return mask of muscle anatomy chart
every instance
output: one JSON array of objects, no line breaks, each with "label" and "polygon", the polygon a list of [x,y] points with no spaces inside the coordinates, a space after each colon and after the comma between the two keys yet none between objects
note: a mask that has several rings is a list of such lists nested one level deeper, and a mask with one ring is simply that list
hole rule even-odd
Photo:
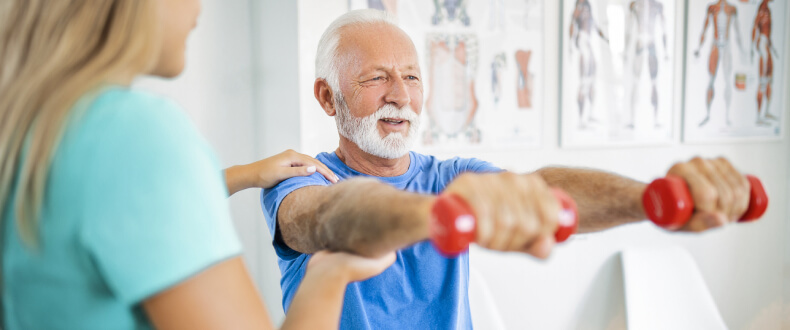
[{"label": "muscle anatomy chart", "polygon": [[480,132],[475,121],[476,112],[479,106],[475,88],[475,72],[477,61],[477,40],[475,34],[460,34],[441,33],[427,35],[429,58],[427,72],[429,76],[427,80],[429,90],[424,108],[429,118],[429,128],[424,135],[424,143],[431,144],[436,140],[444,137],[459,138],[468,143],[475,144],[480,143]]},{"label": "muscle anatomy chart", "polygon": [[[628,29],[626,33],[626,46],[630,66],[626,68],[632,82],[630,94],[629,106],[631,113],[627,121],[626,127],[634,129],[634,120],[637,112],[646,110],[640,104],[640,93],[643,68],[647,63],[650,82],[650,92],[649,97],[653,118],[654,127],[661,127],[662,123],[659,113],[659,106],[660,102],[657,77],[660,69],[668,70],[667,63],[670,57],[668,43],[665,11],[663,3],[657,0],[633,0],[629,3],[627,14]],[[664,122],[663,125],[671,125],[672,123]],[[660,50],[663,56],[659,55]]]},{"label": "muscle anatomy chart", "polygon": [[563,0],[562,97],[562,146],[620,145],[665,143],[673,141],[676,135],[673,129],[674,108],[672,88],[675,64],[673,59],[674,45],[674,1],[666,0]]},{"label": "muscle anatomy chart", "polygon": [[785,20],[772,18],[786,17],[787,1],[758,0],[742,1],[728,0],[690,1],[688,15],[687,58],[685,101],[684,140],[690,142],[758,138],[780,138],[782,133],[782,119],[785,100],[772,92],[785,88],[785,81],[779,73],[784,71],[783,55],[779,53],[785,49]]},{"label": "muscle anatomy chart", "polygon": [[526,147],[540,146],[543,131],[544,101],[542,78],[544,73],[543,23],[544,11],[543,0],[349,0],[349,9],[370,8],[383,9],[397,14],[399,26],[413,39],[419,55],[424,93],[423,119],[421,130],[421,148],[480,149]]}]

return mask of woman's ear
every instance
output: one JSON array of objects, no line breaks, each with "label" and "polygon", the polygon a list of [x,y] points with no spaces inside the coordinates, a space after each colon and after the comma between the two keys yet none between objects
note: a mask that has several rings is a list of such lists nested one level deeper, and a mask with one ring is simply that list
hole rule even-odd
[{"label": "woman's ear", "polygon": [[314,85],[314,91],[315,97],[328,116],[336,116],[336,110],[334,104],[334,97],[333,92],[328,83],[325,79],[321,78],[316,78]]}]

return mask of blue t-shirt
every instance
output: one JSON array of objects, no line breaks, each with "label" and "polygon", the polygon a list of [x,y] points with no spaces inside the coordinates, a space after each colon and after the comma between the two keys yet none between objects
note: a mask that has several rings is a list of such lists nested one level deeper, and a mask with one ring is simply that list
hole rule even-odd
[{"label": "blue t-shirt", "polygon": [[[346,290],[340,327],[344,329],[472,329],[468,298],[468,253],[453,259],[443,258],[427,240],[398,251],[395,263],[381,274],[365,281],[350,284]],[[496,172],[501,170],[488,163],[480,160],[455,158],[441,162],[434,157],[411,152],[409,169],[405,174],[394,177],[375,177],[383,182],[405,191],[428,194],[440,194],[457,175],[466,172]],[[310,256],[296,252],[275,238],[274,245],[282,275],[283,305],[287,311],[302,279]],[[307,177],[294,177],[262,192],[261,203],[273,238],[276,232],[276,216],[282,200],[290,193],[297,189],[308,186],[325,186],[331,183],[318,173]],[[321,153],[316,158],[330,168],[341,180],[357,176],[368,176],[351,169],[339,159],[335,153]]]},{"label": "blue t-shirt", "polygon": [[140,306],[141,301],[178,283],[223,260],[239,254],[242,250],[230,219],[225,185],[220,166],[212,151],[180,108],[170,101],[150,94],[112,86],[83,99],[73,112],[50,168],[38,230],[39,243],[37,248],[29,248],[20,240],[13,209],[8,207],[3,215],[2,259],[4,313],[6,329],[131,329],[151,328],[149,322]]}]

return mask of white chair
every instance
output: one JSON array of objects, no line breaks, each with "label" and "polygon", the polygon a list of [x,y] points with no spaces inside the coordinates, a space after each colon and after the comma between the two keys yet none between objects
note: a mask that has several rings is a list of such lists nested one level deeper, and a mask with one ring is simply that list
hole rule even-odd
[{"label": "white chair", "polygon": [[480,272],[470,265],[469,270],[469,295],[470,309],[472,318],[472,322],[475,329],[498,330],[505,330],[504,323],[496,305],[490,290],[484,278]]}]

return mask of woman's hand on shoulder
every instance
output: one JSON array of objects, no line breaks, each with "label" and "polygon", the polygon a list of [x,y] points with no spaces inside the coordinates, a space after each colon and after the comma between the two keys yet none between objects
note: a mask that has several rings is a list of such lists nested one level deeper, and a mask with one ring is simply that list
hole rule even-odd
[{"label": "woman's hand on shoulder", "polygon": [[226,181],[230,195],[247,188],[270,188],[289,178],[299,176],[308,176],[318,172],[331,182],[335,184],[338,180],[337,176],[325,165],[316,159],[312,157],[291,150],[287,150],[281,153],[250,164],[234,166],[225,170]]},{"label": "woman's hand on shoulder", "polygon": [[308,176],[318,172],[331,182],[336,183],[338,180],[337,176],[325,165],[313,157],[290,150],[286,151],[271,157],[246,165],[256,179],[256,187],[265,188],[270,188],[282,181],[292,177],[301,176]]}]

